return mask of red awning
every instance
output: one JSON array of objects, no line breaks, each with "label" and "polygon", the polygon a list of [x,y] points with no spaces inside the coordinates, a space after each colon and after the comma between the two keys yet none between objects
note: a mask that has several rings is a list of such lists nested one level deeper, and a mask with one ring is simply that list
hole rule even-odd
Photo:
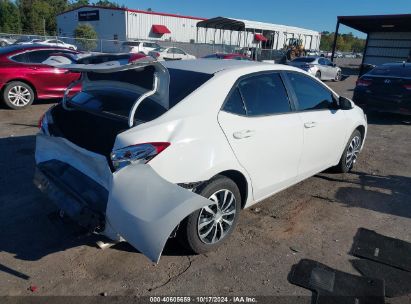
[{"label": "red awning", "polygon": [[166,27],[167,26],[162,25],[153,25],[152,28],[152,32],[158,34],[168,34],[172,32]]},{"label": "red awning", "polygon": [[256,41],[260,41],[265,42],[269,40],[261,34],[255,34],[255,39]]}]

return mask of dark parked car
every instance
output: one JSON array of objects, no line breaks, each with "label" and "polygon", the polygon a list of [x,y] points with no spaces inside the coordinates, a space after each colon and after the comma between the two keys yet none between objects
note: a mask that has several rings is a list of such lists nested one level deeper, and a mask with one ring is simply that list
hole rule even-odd
[{"label": "dark parked car", "polygon": [[[57,98],[61,98],[68,85],[79,78],[80,73],[66,73],[66,70],[49,66],[42,63],[53,54],[57,53],[68,54],[77,54],[77,52],[72,50],[56,47],[52,47],[37,45],[12,45],[0,49],[0,101],[3,101],[7,107],[14,109],[22,109],[27,107],[32,103],[35,98],[42,99]],[[76,86],[72,91],[73,94],[81,88]]]},{"label": "dark parked car", "polygon": [[357,104],[365,109],[378,111],[404,114],[411,115],[411,63],[389,63],[377,67],[359,78],[354,93],[354,97],[353,99]]}]

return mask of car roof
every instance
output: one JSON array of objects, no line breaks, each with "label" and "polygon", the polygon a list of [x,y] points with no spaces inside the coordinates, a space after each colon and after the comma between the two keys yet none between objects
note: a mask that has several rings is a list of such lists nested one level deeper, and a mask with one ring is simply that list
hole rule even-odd
[{"label": "car roof", "polygon": [[[221,71],[231,69],[240,69],[244,67],[257,66],[263,66],[268,64],[263,63],[250,61],[230,60],[220,60],[198,59],[193,60],[183,60],[167,61],[162,64],[167,68],[184,70],[203,73],[208,74],[214,74]],[[269,64],[274,67],[277,65]]]}]

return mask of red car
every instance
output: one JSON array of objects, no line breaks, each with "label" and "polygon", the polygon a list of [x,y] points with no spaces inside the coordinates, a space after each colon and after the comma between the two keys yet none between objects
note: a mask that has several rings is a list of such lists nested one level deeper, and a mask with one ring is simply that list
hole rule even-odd
[{"label": "red car", "polygon": [[[73,54],[78,54],[78,52],[64,48],[35,45],[13,45],[6,47],[0,48],[0,89],[1,95],[0,100],[3,100],[6,106],[12,109],[22,109],[31,105],[35,98],[42,99],[60,98],[63,97],[64,92],[68,85],[80,77],[80,73],[66,73],[66,70],[49,66],[41,63],[54,53]],[[80,90],[79,86],[73,88],[72,94]]]},{"label": "red car", "polygon": [[228,59],[235,60],[240,60],[251,61],[253,60],[249,57],[242,54],[233,53],[227,54],[221,53],[217,53],[215,54],[209,55],[202,58],[209,59],[221,59],[230,60]]}]

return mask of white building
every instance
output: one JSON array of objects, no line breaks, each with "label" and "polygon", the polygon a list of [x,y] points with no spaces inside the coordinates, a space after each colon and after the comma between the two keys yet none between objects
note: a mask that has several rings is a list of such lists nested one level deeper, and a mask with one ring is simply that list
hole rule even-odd
[{"label": "white building", "polygon": [[95,28],[99,39],[124,41],[138,39],[150,39],[191,43],[223,44],[241,47],[253,47],[257,46],[272,49],[281,49],[290,37],[302,39],[306,49],[314,49],[318,50],[321,36],[318,32],[300,28],[243,20],[219,17],[211,19],[155,12],[121,8],[111,8],[95,6],[83,6],[57,15],[57,24],[59,36],[66,37],[74,37],[75,28],[82,23],[88,23]]}]

